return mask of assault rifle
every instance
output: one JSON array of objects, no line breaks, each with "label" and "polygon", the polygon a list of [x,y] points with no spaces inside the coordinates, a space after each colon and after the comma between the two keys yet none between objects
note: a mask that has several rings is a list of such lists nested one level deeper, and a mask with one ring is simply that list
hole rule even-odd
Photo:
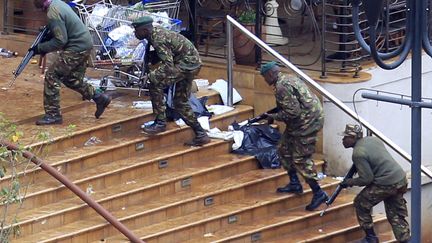
[{"label": "assault rifle", "polygon": [[256,117],[249,119],[247,124],[249,125],[251,124],[267,118],[269,116],[266,114],[276,113],[280,110],[278,109],[280,108],[276,107],[266,112],[261,114]]},{"label": "assault rifle", "polygon": [[[341,185],[339,184],[336,189],[330,197],[325,203],[326,203],[326,208],[321,212],[320,216],[323,216],[325,212],[328,208],[335,200],[341,191],[343,189]],[[355,165],[353,164],[349,171],[345,175],[343,180],[345,180],[353,177],[354,175],[357,171]]]},{"label": "assault rifle", "polygon": [[36,38],[31,46],[29,50],[23,58],[21,62],[18,66],[16,70],[13,72],[14,76],[14,80],[18,77],[27,65],[31,59],[34,55],[34,53],[33,48],[37,46],[40,43],[45,40],[45,39],[48,35],[49,30],[47,26],[43,26]]}]

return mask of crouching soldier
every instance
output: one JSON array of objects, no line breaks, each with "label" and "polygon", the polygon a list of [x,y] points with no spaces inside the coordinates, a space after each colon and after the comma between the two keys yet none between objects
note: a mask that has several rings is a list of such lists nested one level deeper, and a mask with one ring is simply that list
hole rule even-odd
[{"label": "crouching soldier", "polygon": [[135,34],[138,39],[146,39],[152,45],[162,63],[154,70],[150,72],[149,77],[150,83],[149,90],[155,116],[155,122],[142,130],[149,135],[157,134],[166,130],[166,104],[164,101],[164,90],[175,83],[175,92],[173,100],[174,109],[179,113],[186,124],[192,128],[195,134],[195,138],[191,141],[185,143],[185,145],[196,146],[200,146],[210,142],[210,139],[205,131],[199,123],[189,103],[189,99],[194,76],[199,72],[201,65],[201,60],[198,51],[190,41],[182,35],[159,26],[152,27],[153,21],[151,17],[147,16],[138,19],[132,23],[135,29]]}]

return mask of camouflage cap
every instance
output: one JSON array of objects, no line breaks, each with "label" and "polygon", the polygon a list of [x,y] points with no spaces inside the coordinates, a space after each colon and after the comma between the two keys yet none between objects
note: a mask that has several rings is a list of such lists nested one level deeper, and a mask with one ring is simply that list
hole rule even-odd
[{"label": "camouflage cap", "polygon": [[137,19],[132,22],[132,26],[135,28],[137,28],[141,26],[148,25],[153,23],[153,19],[149,16],[145,16],[141,17]]},{"label": "camouflage cap", "polygon": [[277,62],[273,61],[269,62],[261,66],[260,74],[263,75],[268,71],[270,70],[277,65]]},{"label": "camouflage cap", "polygon": [[363,133],[361,127],[359,125],[347,124],[344,131],[341,133],[339,133],[339,135],[344,136],[349,136],[359,138],[363,136]]}]

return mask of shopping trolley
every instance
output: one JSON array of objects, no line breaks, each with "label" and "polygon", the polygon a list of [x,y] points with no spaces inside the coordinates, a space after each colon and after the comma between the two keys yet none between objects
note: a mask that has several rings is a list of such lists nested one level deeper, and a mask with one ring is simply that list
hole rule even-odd
[{"label": "shopping trolley", "polygon": [[[93,49],[90,61],[90,66],[99,71],[111,73],[108,75],[104,75],[99,82],[99,88],[106,89],[113,85],[119,89],[129,89],[138,90],[138,95],[141,95],[141,91],[147,89],[148,85],[148,57],[149,47],[146,40],[141,41],[136,38],[131,23],[135,20],[143,16],[152,16],[154,23],[174,31],[179,32],[181,28],[181,20],[168,17],[168,12],[163,12],[165,6],[161,3],[154,3],[149,7],[152,11],[146,9],[148,4],[142,4],[142,9],[137,9],[136,6],[125,6],[115,5],[109,0],[103,0],[90,5],[78,5],[79,14],[91,34],[93,43]],[[167,2],[168,9],[172,9],[172,2]]]}]

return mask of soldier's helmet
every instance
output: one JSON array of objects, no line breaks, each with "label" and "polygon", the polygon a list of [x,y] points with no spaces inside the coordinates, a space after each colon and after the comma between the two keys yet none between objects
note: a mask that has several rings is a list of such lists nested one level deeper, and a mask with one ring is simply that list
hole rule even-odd
[{"label": "soldier's helmet", "polygon": [[360,126],[359,125],[347,124],[344,131],[338,135],[345,136],[349,136],[357,138],[362,138],[363,136],[363,132]]}]

